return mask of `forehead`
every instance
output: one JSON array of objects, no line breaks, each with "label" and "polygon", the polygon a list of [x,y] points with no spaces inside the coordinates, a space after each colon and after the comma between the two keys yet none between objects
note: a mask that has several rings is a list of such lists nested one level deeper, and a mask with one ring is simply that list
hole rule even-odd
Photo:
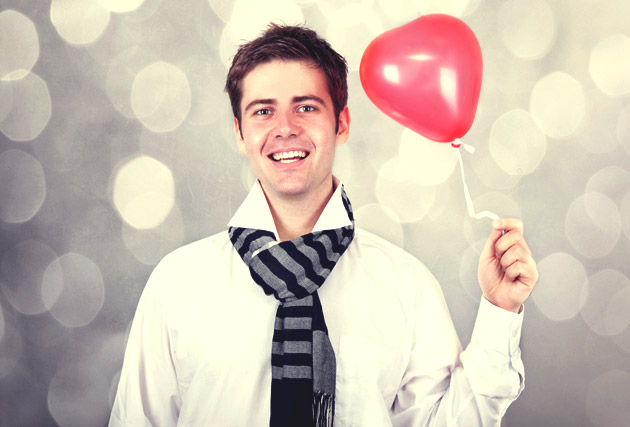
[{"label": "forehead", "polygon": [[305,61],[289,61],[275,60],[257,66],[244,77],[242,88],[242,103],[256,99],[278,99],[289,98],[306,95],[316,95],[325,100],[330,100],[325,74],[322,70],[311,62]]}]

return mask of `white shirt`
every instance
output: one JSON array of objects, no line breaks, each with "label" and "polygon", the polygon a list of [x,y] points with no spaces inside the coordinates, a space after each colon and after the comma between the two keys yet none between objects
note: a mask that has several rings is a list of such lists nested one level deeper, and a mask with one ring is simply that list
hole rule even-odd
[{"label": "white shirt", "polygon": [[[470,344],[463,353],[439,284],[423,264],[405,251],[358,227],[353,241],[319,291],[325,318],[337,363],[335,426],[353,426],[498,425],[509,404],[521,393],[525,381],[519,346],[523,314],[507,312],[482,299]],[[272,334],[278,301],[268,295],[251,279],[248,269],[232,245],[226,231],[180,248],[164,258],[153,272],[145,288],[131,328],[110,426],[269,426],[270,411]],[[232,219],[229,225],[262,229],[277,232],[262,189],[257,183]],[[339,185],[313,230],[336,228],[350,223],[341,199]]]}]

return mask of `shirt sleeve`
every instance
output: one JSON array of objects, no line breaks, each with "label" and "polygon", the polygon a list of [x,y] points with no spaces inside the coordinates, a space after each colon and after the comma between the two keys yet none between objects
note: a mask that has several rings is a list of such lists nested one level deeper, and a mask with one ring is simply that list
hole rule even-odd
[{"label": "shirt sleeve", "polygon": [[518,396],[524,388],[524,368],[521,360],[519,345],[523,316],[523,312],[516,314],[495,306],[482,297],[470,344],[463,352],[440,288],[435,279],[431,277],[431,285],[424,288],[418,306],[411,355],[392,409],[392,422],[394,426],[494,426],[499,424],[508,407]]},{"label": "shirt sleeve", "polygon": [[109,427],[170,426],[176,425],[181,403],[174,364],[171,355],[171,342],[160,298],[161,283],[163,279],[159,264],[152,274],[141,296],[132,324],[127,344],[118,388],[109,423]]}]

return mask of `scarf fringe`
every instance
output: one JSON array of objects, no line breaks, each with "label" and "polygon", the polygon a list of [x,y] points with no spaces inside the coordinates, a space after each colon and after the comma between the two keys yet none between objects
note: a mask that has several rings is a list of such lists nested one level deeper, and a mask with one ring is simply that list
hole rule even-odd
[{"label": "scarf fringe", "polygon": [[319,391],[315,391],[313,394],[313,418],[315,427],[332,427],[333,423],[335,402],[334,395],[329,394]]}]

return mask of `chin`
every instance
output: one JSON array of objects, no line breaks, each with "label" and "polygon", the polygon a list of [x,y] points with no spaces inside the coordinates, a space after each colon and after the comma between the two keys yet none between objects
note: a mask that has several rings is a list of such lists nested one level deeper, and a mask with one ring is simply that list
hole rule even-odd
[{"label": "chin", "polygon": [[298,185],[287,185],[283,186],[279,186],[275,188],[277,194],[282,195],[288,197],[294,197],[304,195],[309,193],[308,188],[304,186]]}]

